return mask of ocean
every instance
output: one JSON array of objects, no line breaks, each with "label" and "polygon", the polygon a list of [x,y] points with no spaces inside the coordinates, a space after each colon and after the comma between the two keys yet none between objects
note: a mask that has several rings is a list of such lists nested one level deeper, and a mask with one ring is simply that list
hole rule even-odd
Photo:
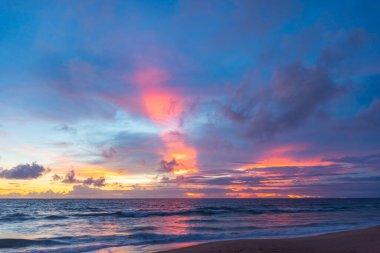
[{"label": "ocean", "polygon": [[97,199],[64,199],[50,200],[2,199],[0,203],[0,252],[152,252],[159,249],[168,249],[177,245],[186,245],[190,243],[239,238],[285,238],[362,228],[380,224],[380,199]]}]

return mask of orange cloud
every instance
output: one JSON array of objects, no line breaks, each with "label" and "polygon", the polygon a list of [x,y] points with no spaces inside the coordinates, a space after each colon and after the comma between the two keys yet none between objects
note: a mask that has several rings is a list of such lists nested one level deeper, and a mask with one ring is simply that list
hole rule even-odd
[{"label": "orange cloud", "polygon": [[143,94],[142,99],[145,108],[147,113],[151,119],[158,123],[167,122],[176,118],[181,114],[182,108],[181,99],[175,95],[168,92],[158,91],[148,91]]},{"label": "orange cloud", "polygon": [[132,82],[137,85],[140,91],[141,101],[148,116],[157,124],[162,124],[171,120],[175,120],[183,111],[183,98],[176,92],[165,85],[166,82],[170,80],[170,76],[166,70],[161,68],[155,68],[151,67],[149,68],[144,68],[137,70],[132,77]]},{"label": "orange cloud", "polygon": [[184,135],[178,128],[177,124],[176,124],[184,109],[184,98],[178,91],[165,85],[170,79],[170,75],[166,69],[154,67],[138,69],[132,76],[132,82],[136,84],[140,91],[142,104],[148,116],[158,127],[162,129],[160,136],[167,150],[163,153],[163,159],[168,161],[175,159],[177,163],[174,169],[173,173],[177,175],[185,174],[198,171],[197,166],[197,150],[187,144],[183,137]]},{"label": "orange cloud", "polygon": [[321,196],[316,196],[304,195],[290,194],[289,193],[288,198],[318,198]]},{"label": "orange cloud", "polygon": [[330,165],[334,163],[330,162],[324,161],[319,157],[305,158],[301,158],[294,155],[294,153],[302,151],[308,148],[304,145],[300,144],[292,144],[290,145],[285,145],[274,148],[267,152],[258,159],[257,158],[257,162],[239,167],[238,170],[244,170],[254,168],[278,167],[297,166],[311,166]]},{"label": "orange cloud", "polygon": [[198,198],[204,197],[204,194],[202,193],[196,193],[188,192],[185,194],[187,197]]},{"label": "orange cloud", "polygon": [[281,194],[271,193],[250,193],[238,192],[235,192],[231,193],[226,193],[226,196],[230,197],[239,198],[258,198],[279,197],[283,196]]},{"label": "orange cloud", "polygon": [[173,173],[177,175],[185,174],[198,171],[197,164],[197,153],[196,149],[187,145],[185,140],[180,136],[179,137],[171,132],[166,132],[161,135],[161,139],[162,139],[165,145],[167,150],[164,156],[165,160],[170,160],[174,158],[178,164],[174,169]]}]

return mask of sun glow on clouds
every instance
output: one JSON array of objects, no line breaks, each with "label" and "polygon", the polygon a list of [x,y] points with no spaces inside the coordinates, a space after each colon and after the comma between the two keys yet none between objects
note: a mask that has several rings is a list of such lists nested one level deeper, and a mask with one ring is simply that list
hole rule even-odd
[{"label": "sun glow on clouds", "polygon": [[170,161],[174,158],[177,164],[173,170],[173,174],[180,175],[198,171],[197,164],[197,152],[195,148],[188,145],[184,137],[185,135],[178,125],[179,118],[184,110],[184,98],[179,92],[172,88],[168,87],[167,83],[170,79],[170,75],[166,69],[155,67],[151,67],[147,68],[141,68],[136,71],[132,77],[131,81],[138,86],[140,91],[142,104],[145,109],[147,115],[156,125],[161,131],[160,137],[166,148],[166,150],[162,155],[164,160]]},{"label": "sun glow on clouds", "polygon": [[255,168],[279,167],[296,166],[314,166],[329,165],[333,164],[332,162],[324,161],[319,157],[307,158],[301,158],[293,155],[294,153],[302,151],[308,148],[304,145],[296,144],[286,145],[277,147],[265,152],[262,156],[257,159],[257,162],[241,166],[236,170],[243,170]]},{"label": "sun glow on clouds", "polygon": [[166,132],[161,135],[161,138],[165,144],[167,150],[164,156],[164,160],[169,160],[174,158],[178,164],[174,169],[173,174],[180,175],[198,171],[197,166],[197,153],[196,149],[187,145],[183,139],[183,134],[180,132]]},{"label": "sun glow on clouds", "polygon": [[285,198],[283,197],[292,198],[319,198],[320,196],[300,195],[294,194],[290,194],[286,195],[278,193],[256,193],[236,192],[232,192],[234,193],[229,193],[225,194],[229,197],[240,198]]},{"label": "sun glow on clouds", "polygon": [[54,192],[59,192],[63,193],[71,191],[71,186],[64,184],[52,184],[51,179],[51,174],[47,174],[37,179],[38,183],[34,180],[15,180],[9,181],[11,180],[0,179],[0,185],[2,186],[0,189],[0,194],[13,194],[15,193],[23,195],[27,195],[30,193],[43,193],[48,189]]},{"label": "sun glow on clouds", "polygon": [[316,196],[304,195],[290,194],[286,195],[289,197],[287,198],[320,198],[320,196]]},{"label": "sun glow on clouds", "polygon": [[270,198],[280,197],[282,196],[281,194],[271,193],[252,193],[238,192],[234,192],[232,193],[226,193],[227,197],[242,198],[263,198],[263,197],[267,198],[271,197]]},{"label": "sun glow on clouds", "polygon": [[170,89],[164,84],[170,79],[168,73],[164,69],[158,68],[143,68],[138,70],[133,76],[131,81],[138,86],[140,90],[141,100],[146,112],[150,119],[159,125],[173,124],[182,111],[183,109],[183,98],[176,92],[172,89]]},{"label": "sun glow on clouds", "polygon": [[[296,193],[282,193],[278,191],[286,190],[297,184],[300,179],[309,183],[314,183],[322,180],[318,177],[311,177],[303,178],[302,174],[290,178],[283,177],[285,172],[281,173],[282,167],[286,171],[286,167],[301,167],[324,166],[336,164],[334,162],[326,161],[319,157],[314,157],[310,158],[306,157],[300,158],[294,154],[307,150],[307,146],[299,144],[278,146],[267,151],[264,154],[257,158],[257,162],[234,168],[249,177],[255,178],[256,177],[260,178],[260,187],[253,187],[247,184],[231,185],[226,186],[225,188],[232,192],[226,193],[226,196],[240,198],[266,198],[270,197],[303,198],[315,198],[320,196],[300,194]],[[270,168],[277,168],[277,171],[274,171]]]},{"label": "sun glow on clouds", "polygon": [[107,182],[112,184],[113,183],[119,183],[127,185],[138,184],[147,184],[151,182],[152,182],[152,175],[145,174],[131,175],[127,175],[119,174],[117,175],[107,175]]},{"label": "sun glow on clouds", "polygon": [[200,198],[204,197],[204,194],[202,193],[196,193],[188,192],[185,194],[187,197],[196,198]]},{"label": "sun glow on clouds", "polygon": [[[7,170],[20,164],[37,162],[52,171],[31,180],[0,178],[0,192],[67,192],[75,186],[93,188],[92,181],[103,177],[106,183],[95,190],[102,196],[101,190],[138,189],[150,196],[141,190],[147,188],[162,196],[189,196],[203,192],[205,197],[271,197],[278,193],[283,197],[306,197],[314,195],[337,197],[378,197],[380,181],[379,159],[380,141],[380,91],[377,87],[380,53],[378,39],[380,33],[372,28],[377,8],[354,8],[357,4],[330,4],[317,9],[312,5],[302,5],[302,12],[293,4],[281,6],[285,12],[278,13],[272,4],[239,4],[216,1],[213,5],[213,20],[209,21],[208,5],[200,13],[197,6],[168,1],[159,8],[152,8],[148,4],[125,1],[105,6],[92,2],[78,7],[53,1],[52,5],[37,4],[25,5],[2,4],[6,34],[3,47],[8,53],[2,55],[4,75],[0,77],[0,169]],[[364,19],[347,23],[346,14],[357,10]],[[333,13],[333,21],[323,19],[325,8],[340,10]],[[61,182],[72,169],[78,180],[69,183]],[[258,10],[271,16],[271,23],[265,17],[254,15]],[[223,43],[216,43],[209,35],[223,39]],[[107,18],[96,18],[104,10]],[[49,15],[38,15],[42,9]],[[62,180],[51,180],[54,174]],[[276,41],[285,41],[278,48]],[[26,51],[29,60],[23,59]],[[303,19],[302,25],[295,24]]]}]

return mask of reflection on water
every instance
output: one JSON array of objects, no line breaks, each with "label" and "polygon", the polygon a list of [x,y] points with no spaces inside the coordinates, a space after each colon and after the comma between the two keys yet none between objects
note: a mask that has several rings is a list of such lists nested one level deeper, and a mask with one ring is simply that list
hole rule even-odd
[{"label": "reflection on water", "polygon": [[0,200],[0,252],[7,252],[47,252],[81,252],[98,250],[98,252],[117,252],[121,250],[132,252],[150,251],[154,248],[165,249],[179,243],[191,243],[211,240],[241,238],[285,237],[298,236],[363,227],[380,224],[380,199],[374,199],[213,199],[166,199],[155,200]]}]

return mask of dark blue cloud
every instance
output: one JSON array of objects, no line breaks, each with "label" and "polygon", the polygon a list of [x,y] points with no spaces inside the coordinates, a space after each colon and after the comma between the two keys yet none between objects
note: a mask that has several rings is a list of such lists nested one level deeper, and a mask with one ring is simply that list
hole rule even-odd
[{"label": "dark blue cloud", "polygon": [[378,154],[370,154],[372,155],[358,156],[348,156],[337,158],[324,159],[326,160],[324,161],[329,161],[333,162],[342,163],[352,164],[359,165],[365,165],[380,166],[380,155]]},{"label": "dark blue cloud", "polygon": [[31,164],[21,164],[14,167],[10,169],[4,169],[0,170],[0,176],[1,178],[12,179],[33,179],[37,178],[41,176],[45,173],[49,171],[50,170],[43,167],[43,166],[36,164],[38,163],[33,163]]}]

